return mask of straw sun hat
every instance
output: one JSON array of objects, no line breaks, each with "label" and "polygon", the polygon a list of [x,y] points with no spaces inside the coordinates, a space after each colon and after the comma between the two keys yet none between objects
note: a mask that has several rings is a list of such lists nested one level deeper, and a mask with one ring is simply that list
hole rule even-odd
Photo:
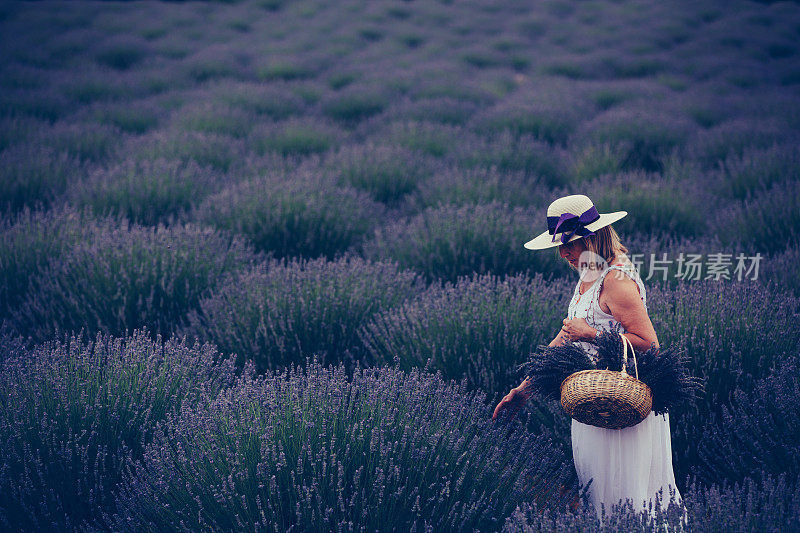
[{"label": "straw sun hat", "polygon": [[604,214],[599,213],[591,200],[586,195],[570,195],[556,199],[550,204],[547,211],[547,222],[548,230],[524,244],[525,248],[533,250],[555,247],[592,234],[597,230],[613,223],[627,215],[627,211],[620,211]]}]

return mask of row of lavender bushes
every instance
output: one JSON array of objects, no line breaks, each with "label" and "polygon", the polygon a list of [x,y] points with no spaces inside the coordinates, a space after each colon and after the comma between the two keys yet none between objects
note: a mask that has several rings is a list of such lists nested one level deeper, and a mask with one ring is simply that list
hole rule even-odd
[{"label": "row of lavender bushes", "polygon": [[[0,154],[9,175],[2,196],[8,200],[3,225],[24,225],[29,207],[40,212],[47,208],[85,210],[101,217],[123,217],[145,226],[188,224],[208,225],[237,234],[258,251],[278,256],[331,257],[350,251],[374,260],[388,260],[424,273],[429,280],[455,278],[475,272],[503,274],[534,272],[561,276],[570,272],[551,253],[530,254],[519,245],[529,238],[549,200],[569,190],[551,188],[539,177],[482,166],[468,168],[447,165],[411,149],[367,144],[299,162],[291,157],[272,156],[245,158],[240,169],[224,171],[199,163],[197,158],[130,158],[96,169],[79,162],[68,170],[50,164],[69,160],[9,147]],[[712,177],[694,163],[665,158],[665,169],[659,172],[617,170],[584,182],[582,187],[602,211],[628,209],[624,224],[636,230],[625,235],[643,251],[676,251],[763,254],[761,278],[798,290],[790,260],[800,246],[797,197],[797,159],[786,144],[763,149],[747,149],[722,161]],[[681,240],[680,245],[663,241],[667,234]],[[208,148],[204,139],[186,146]],[[152,148],[164,149],[165,143],[157,141]],[[26,198],[28,203],[16,203],[15,197]],[[38,182],[39,177],[61,183]],[[636,189],[625,185],[636,181]]]},{"label": "row of lavender bushes", "polygon": [[[538,219],[536,207],[515,205],[511,187],[492,180],[501,178],[491,172],[442,175],[460,178],[447,189],[443,182],[433,194],[441,201],[409,216],[396,218],[396,211],[368,197],[368,193],[343,185],[332,185],[310,171],[283,172],[246,180],[211,195],[187,211],[192,198],[204,196],[196,190],[199,167],[175,165],[161,161],[143,166],[133,164],[119,168],[120,175],[127,176],[124,183],[94,177],[116,204],[92,211],[97,190],[73,207],[58,207],[56,211],[79,210],[103,217],[127,217],[137,224],[196,225],[211,226],[237,235],[258,251],[278,257],[334,257],[350,251],[371,259],[398,262],[401,266],[422,272],[430,280],[451,280],[474,272],[504,274],[541,272],[548,276],[565,276],[569,270],[551,253],[531,254],[519,244],[529,239]],[[643,187],[613,197],[604,192],[610,183],[619,189],[624,179],[601,179],[589,190],[603,210],[631,209],[624,223],[637,229],[625,236],[635,253],[658,250],[657,258],[668,252],[672,263],[669,279],[674,279],[677,251],[707,255],[723,250],[734,258],[738,253],[763,254],[759,279],[787,284],[792,291],[797,285],[792,279],[791,258],[799,246],[793,218],[800,210],[791,202],[798,197],[796,182],[777,184],[741,206],[731,206],[717,222],[725,230],[712,233],[702,207],[711,200],[697,185],[686,184],[671,195],[663,195],[664,177],[633,174],[625,179],[636,179]],[[19,231],[35,218],[47,218],[44,210],[33,216],[28,210],[3,218],[4,233]],[[143,167],[158,182],[137,181]],[[675,235],[669,242],[661,235]],[[166,190],[169,197],[157,197]],[[181,176],[191,175],[186,183]]]},{"label": "row of lavender bushes", "polygon": [[544,531],[570,531],[616,533],[685,530],[709,533],[722,531],[740,533],[759,531],[774,533],[796,530],[800,525],[800,492],[798,488],[798,479],[782,475],[775,476],[769,473],[762,472],[758,479],[748,478],[741,482],[709,486],[690,484],[682,495],[684,506],[660,506],[640,508],[628,501],[605,512],[602,524],[592,509],[584,507],[576,512],[564,509],[544,508],[533,503],[527,503],[519,507],[504,525],[503,531],[510,533],[528,533]]},{"label": "row of lavender bushes", "polygon": [[[166,336],[181,330],[216,343],[229,352],[253,359],[260,370],[273,369],[314,354],[336,361],[387,362],[399,356],[406,368],[429,363],[440,367],[448,378],[468,377],[473,386],[484,388],[492,399],[513,380],[513,356],[549,339],[558,326],[570,283],[527,276],[502,280],[489,274],[515,272],[507,264],[476,253],[467,261],[489,260],[488,277],[458,278],[458,269],[426,288],[412,264],[382,263],[377,253],[372,261],[353,256],[332,260],[267,262],[240,240],[224,232],[191,225],[149,228],[111,219],[94,220],[85,214],[67,210],[40,215],[26,215],[3,230],[3,316],[19,333],[41,342],[59,331],[108,332],[116,335],[143,326]],[[798,306],[793,297],[773,298],[769,289],[754,283],[721,283],[709,281],[652,287],[653,319],[663,341],[684,346],[693,356],[699,375],[710,378],[710,391],[722,390],[726,383],[750,387],[784,353],[791,353],[798,342],[789,323]],[[457,342],[452,334],[460,329],[487,335]],[[513,343],[501,349],[502,335],[513,330]],[[776,328],[787,333],[774,340],[761,337]],[[442,242],[445,255],[438,264],[444,265],[453,248]],[[402,302],[420,292],[421,296],[400,307]],[[473,318],[489,326],[471,325]]]},{"label": "row of lavender bushes", "polygon": [[536,493],[540,501],[563,500],[572,492],[568,465],[549,441],[517,427],[492,425],[483,396],[418,369],[408,373],[390,367],[358,369],[348,377],[343,366],[324,367],[309,361],[304,370],[291,366],[279,372],[256,375],[251,364],[238,373],[233,362],[210,345],[150,337],[147,331],[136,331],[129,337],[66,338],[26,350],[8,336],[3,337],[1,425],[0,522],[8,530],[108,530],[286,529],[379,528],[458,530],[466,529],[497,530],[520,503]]},{"label": "row of lavender bushes", "polygon": [[90,339],[73,336],[43,344],[30,351],[20,347],[8,334],[2,337],[2,401],[0,405],[0,430],[2,465],[0,472],[0,522],[7,531],[75,531],[84,524],[95,520],[114,504],[116,487],[126,472],[128,460],[140,461],[158,425],[187,405],[196,403],[235,383],[237,374],[231,360],[223,359],[213,346],[179,340],[152,340],[146,331],[136,331],[129,337],[98,336]]},{"label": "row of lavender bushes", "polygon": [[[417,272],[429,283],[456,282],[460,277],[477,274],[512,275],[541,273],[554,283],[570,272],[553,251],[532,255],[519,244],[531,236],[527,230],[536,220],[525,210],[498,203],[430,208],[416,217],[375,230],[372,237],[358,245],[352,242],[365,228],[356,216],[339,217],[317,197],[279,192],[267,195],[275,204],[254,201],[253,182],[245,182],[236,202],[232,197],[203,209],[205,223],[188,222],[146,227],[115,216],[97,218],[89,212],[67,207],[44,212],[23,212],[0,222],[0,317],[16,325],[20,333],[42,341],[57,330],[68,331],[82,329],[120,333],[143,325],[166,335],[185,325],[186,314],[198,308],[201,299],[228,276],[264,261],[267,257],[365,257],[367,261],[396,264],[401,270]],[[721,286],[784,287],[789,294],[798,287],[791,264],[799,248],[795,245],[762,260],[759,281],[722,281]],[[628,242],[632,253],[656,248],[672,250],[668,285],[674,288],[677,250],[694,245],[694,251],[708,253],[723,244],[718,239],[665,241],[633,234]],[[361,213],[374,207],[362,198],[343,193],[338,203]],[[264,180],[259,191],[274,181]],[[642,269],[645,274],[650,266],[646,261]],[[743,246],[732,251],[754,250]]]},{"label": "row of lavender bushes", "polygon": [[[100,215],[120,215],[145,225],[194,221],[234,230],[250,238],[256,247],[272,250],[281,255],[329,255],[360,244],[379,251],[392,244],[391,235],[400,237],[421,225],[435,227],[452,215],[447,208],[484,209],[493,202],[519,208],[520,213],[513,216],[504,212],[498,223],[530,234],[528,217],[535,217],[558,191],[541,171],[532,174],[486,162],[473,167],[442,162],[419,148],[369,144],[346,148],[300,163],[293,156],[242,156],[238,169],[218,169],[198,155],[182,156],[164,151],[171,145],[169,139],[155,139],[151,147],[130,148],[143,153],[95,167],[64,152],[56,152],[51,142],[38,148],[36,142],[9,147],[0,152],[3,176],[0,194],[7,217],[27,207],[39,208],[68,203],[79,209],[85,207]],[[639,167],[611,169],[583,182],[582,189],[594,199],[600,210],[615,210],[625,206],[631,215],[626,222],[643,234],[663,233],[688,237],[717,238],[728,247],[744,245],[766,254],[776,254],[798,244],[797,159],[789,145],[775,145],[762,149],[750,149],[723,159],[711,176],[694,162],[679,163],[673,158],[660,158],[666,167],[652,172]],[[204,138],[180,140],[188,148],[219,152]],[[460,215],[472,219],[466,226],[484,218],[478,211]],[[338,213],[325,209],[332,201],[340,208]],[[707,213],[710,208],[717,222],[709,225]],[[279,235],[288,233],[299,236],[296,242]],[[470,153],[484,153],[479,146],[469,146]],[[325,227],[332,233],[311,239]],[[632,182],[639,184],[636,188],[625,187]]]},{"label": "row of lavender bushes", "polygon": [[[72,531],[79,527],[99,530],[271,528],[329,529],[341,523],[347,531],[369,523],[377,527],[528,531],[567,528],[602,530],[592,510],[583,506],[572,512],[578,496],[567,457],[555,440],[522,424],[492,424],[484,395],[417,368],[408,372],[392,367],[357,369],[348,375],[343,366],[324,367],[317,362],[256,375],[251,364],[237,372],[233,361],[208,344],[150,338],[148,331],[137,331],[128,337],[67,338],[27,349],[10,336],[3,335],[1,424],[3,469],[0,473],[0,519],[7,529]],[[722,449],[732,468],[722,484],[691,483],[682,491],[692,530],[783,531],[797,527],[800,516],[797,455],[786,450],[785,442],[795,442],[800,373],[796,359],[760,382],[748,399],[739,389],[726,425],[720,425],[709,446],[718,458]],[[652,530],[655,520],[675,525],[682,518],[680,509],[656,510],[655,517],[631,508],[609,512],[604,531]],[[761,438],[744,434],[755,426]]]}]

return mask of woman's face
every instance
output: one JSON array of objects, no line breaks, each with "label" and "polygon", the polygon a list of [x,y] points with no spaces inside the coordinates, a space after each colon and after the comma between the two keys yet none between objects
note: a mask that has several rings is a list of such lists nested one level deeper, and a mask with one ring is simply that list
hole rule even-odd
[{"label": "woman's face", "polygon": [[559,252],[560,256],[569,262],[573,267],[577,268],[579,267],[578,262],[581,253],[587,250],[587,247],[585,246],[584,239],[580,238],[572,241],[566,244],[559,245]]}]

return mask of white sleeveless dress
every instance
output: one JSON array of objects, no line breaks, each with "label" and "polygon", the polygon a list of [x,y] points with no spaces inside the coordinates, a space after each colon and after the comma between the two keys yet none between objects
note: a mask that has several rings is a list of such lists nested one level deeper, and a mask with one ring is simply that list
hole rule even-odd
[{"label": "white sleeveless dress", "polygon": [[[663,508],[670,503],[670,490],[674,491],[676,502],[682,501],[676,486],[672,464],[670,427],[668,414],[658,415],[651,411],[649,416],[637,425],[619,430],[606,429],[588,425],[572,420],[571,435],[574,461],[579,481],[583,485],[592,480],[588,491],[599,517],[603,505],[607,515],[611,512],[612,506],[630,498],[635,508],[640,510],[654,500],[659,490],[663,491],[661,500]],[[646,310],[646,295],[645,288],[637,271],[630,261],[623,257],[623,266],[612,265],[605,269],[597,280],[581,296],[579,279],[567,312],[569,318],[583,318],[594,328],[607,332],[616,327],[623,333],[628,332],[613,316],[604,312],[599,305],[599,296],[605,276],[612,272],[620,271],[635,280]],[[581,341],[581,345],[590,353],[597,354],[597,349],[594,344]]]}]

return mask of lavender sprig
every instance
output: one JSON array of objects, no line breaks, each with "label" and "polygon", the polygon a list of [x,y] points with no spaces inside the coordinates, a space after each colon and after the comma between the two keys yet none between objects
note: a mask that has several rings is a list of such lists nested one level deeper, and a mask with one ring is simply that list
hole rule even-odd
[{"label": "lavender sprig", "polygon": [[533,391],[547,398],[556,399],[560,398],[560,386],[564,379],[575,372],[596,368],[592,360],[580,345],[567,341],[563,345],[553,346],[540,346],[538,352],[532,353],[529,361],[522,366],[526,371],[530,385]]}]

